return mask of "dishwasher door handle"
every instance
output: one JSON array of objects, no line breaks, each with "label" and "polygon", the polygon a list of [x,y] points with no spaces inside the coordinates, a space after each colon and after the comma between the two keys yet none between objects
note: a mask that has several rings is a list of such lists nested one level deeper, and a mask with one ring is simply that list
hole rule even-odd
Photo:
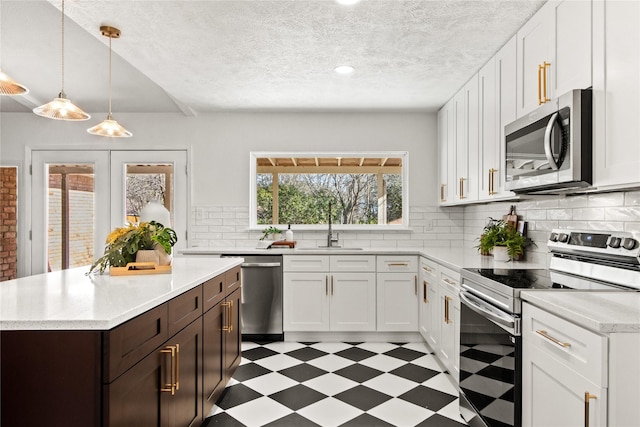
[{"label": "dishwasher door handle", "polygon": [[241,266],[243,268],[271,268],[280,267],[282,263],[275,262],[271,262],[273,263],[242,263]]}]

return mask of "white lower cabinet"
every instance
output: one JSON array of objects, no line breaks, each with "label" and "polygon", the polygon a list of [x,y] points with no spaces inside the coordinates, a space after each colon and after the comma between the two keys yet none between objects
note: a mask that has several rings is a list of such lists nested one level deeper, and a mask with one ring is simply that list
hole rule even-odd
[{"label": "white lower cabinet", "polygon": [[376,327],[376,293],[375,256],[333,256],[295,255],[284,257],[283,310],[283,327],[285,331],[374,331]]},{"label": "white lower cabinet", "polygon": [[417,256],[377,256],[377,331],[399,331],[414,332],[418,330],[418,299]]},{"label": "white lower cabinet", "polygon": [[459,381],[459,351],[460,345],[459,341],[460,325],[460,301],[459,297],[460,281],[460,274],[443,266],[439,267],[439,296],[438,321],[440,328],[440,344],[437,349],[436,353],[439,358],[453,377],[456,383]]},{"label": "white lower cabinet", "polygon": [[420,258],[420,271],[419,290],[421,288],[419,308],[419,332],[430,347],[434,352],[438,350],[440,343],[440,336],[438,302],[439,302],[438,283],[438,265],[434,262],[423,257]]},{"label": "white lower cabinet", "polygon": [[558,316],[528,303],[524,303],[522,323],[523,361],[523,384],[522,391],[523,412],[522,427],[539,426],[627,426],[638,425],[640,394],[640,365],[636,359],[640,346],[640,333],[615,333],[601,334],[584,328]]}]

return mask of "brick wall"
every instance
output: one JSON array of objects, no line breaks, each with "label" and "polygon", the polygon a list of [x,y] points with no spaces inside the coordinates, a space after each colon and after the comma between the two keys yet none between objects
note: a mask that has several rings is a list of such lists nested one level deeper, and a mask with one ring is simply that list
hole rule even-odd
[{"label": "brick wall", "polygon": [[5,281],[17,278],[17,235],[17,168],[11,167],[0,168],[0,281]]}]

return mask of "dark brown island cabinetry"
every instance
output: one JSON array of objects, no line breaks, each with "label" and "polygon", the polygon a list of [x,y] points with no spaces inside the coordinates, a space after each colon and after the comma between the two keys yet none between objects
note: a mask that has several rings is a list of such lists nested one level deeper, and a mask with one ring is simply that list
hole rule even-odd
[{"label": "dark brown island cabinetry", "polygon": [[0,426],[65,426],[141,427],[166,426],[177,427],[198,426],[218,398],[240,362],[240,267],[236,267],[110,330],[101,331],[57,330],[35,330],[1,331],[0,336],[1,363],[0,380],[1,391]]}]

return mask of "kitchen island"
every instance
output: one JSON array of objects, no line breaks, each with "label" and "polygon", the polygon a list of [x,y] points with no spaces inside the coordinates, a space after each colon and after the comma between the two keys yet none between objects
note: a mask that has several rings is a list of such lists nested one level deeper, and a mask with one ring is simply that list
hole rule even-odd
[{"label": "kitchen island", "polygon": [[174,426],[200,425],[204,406],[215,401],[240,361],[239,303],[240,299],[240,258],[222,259],[205,259],[176,257],[170,274],[124,276],[86,275],[87,267],[26,277],[0,284],[1,425],[10,425],[99,426],[161,425]]}]

